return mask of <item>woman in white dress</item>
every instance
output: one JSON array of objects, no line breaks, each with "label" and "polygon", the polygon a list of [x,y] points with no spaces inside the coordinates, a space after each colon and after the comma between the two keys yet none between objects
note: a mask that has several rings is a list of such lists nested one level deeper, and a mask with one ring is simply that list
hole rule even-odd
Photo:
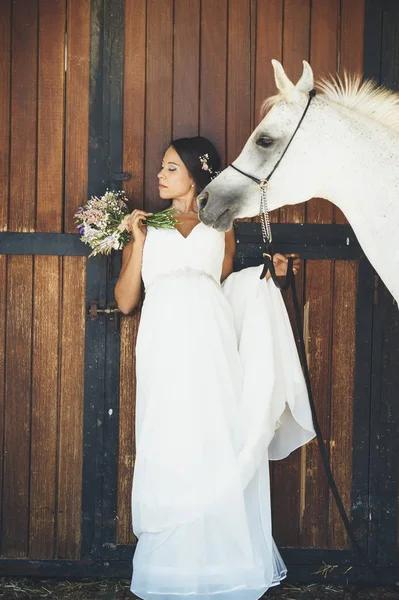
[{"label": "woman in white dress", "polygon": [[[260,281],[258,267],[232,274],[235,243],[233,230],[223,233],[207,227],[198,220],[196,197],[218,170],[220,162],[216,149],[205,137],[174,140],[165,153],[158,176],[160,198],[169,200],[178,213],[179,222],[173,230],[146,228],[143,222],[149,213],[136,209],[126,218],[132,237],[123,252],[121,272],[114,291],[120,311],[127,314],[139,304],[143,280],[145,293],[136,348],[137,398],[136,411],[136,458],[132,494],[133,528],[138,540],[134,555],[131,591],[143,599],[215,598],[225,600],[256,600],[271,586],[278,584],[286,575],[286,568],[272,538],[268,460],[282,458],[314,436],[307,396],[293,338],[280,294],[269,279]],[[276,274],[285,274],[287,258],[277,253],[275,260]],[[297,272],[300,263],[296,258],[293,269]]]}]

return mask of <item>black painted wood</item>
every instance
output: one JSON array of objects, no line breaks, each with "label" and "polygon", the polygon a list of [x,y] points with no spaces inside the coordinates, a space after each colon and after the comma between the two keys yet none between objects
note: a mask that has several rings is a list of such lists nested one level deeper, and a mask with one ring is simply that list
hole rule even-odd
[{"label": "black painted wood", "polygon": [[[99,558],[101,554],[102,507],[102,487],[103,439],[105,385],[104,379],[105,375],[106,325],[104,318],[92,321],[87,314],[86,320],[85,343],[85,376],[83,438],[82,502],[81,541],[81,555],[83,559]],[[96,261],[88,260],[87,269],[86,302],[86,309],[88,314],[90,300],[97,299],[102,305],[106,299],[106,260],[103,256]]]},{"label": "black painted wood", "polygon": [[[375,273],[373,317],[371,380],[370,439],[369,518],[369,555],[383,568],[399,565],[398,532],[398,501],[399,483],[398,479],[399,423],[399,376],[398,372],[399,356],[399,315],[398,308],[391,295]],[[399,90],[399,2],[395,0],[366,0],[364,72],[367,77],[371,77],[388,88]]]},{"label": "black painted wood", "polygon": [[[92,321],[88,316],[86,327],[85,390],[83,485],[82,543],[81,550],[82,557],[101,559],[104,534],[112,512],[104,503],[104,498],[108,498],[107,490],[110,486],[116,499],[115,468],[116,439],[111,450],[109,440],[116,436],[110,434],[115,428],[114,422],[118,415],[109,406],[110,398],[114,409],[118,399],[119,348],[115,348],[115,332],[110,327],[109,319],[102,318]],[[111,77],[110,67],[112,51],[120,49],[123,39],[112,46],[111,23],[123,10],[123,2],[112,0],[91,0],[91,39],[89,145],[89,195],[100,195],[110,188],[110,165],[109,161],[112,93],[115,87]],[[87,271],[97,269],[98,294],[88,283],[86,300],[88,308],[91,300],[98,300],[101,307],[105,306],[109,298],[108,283],[110,276],[110,257],[96,257],[97,265],[90,259]]]},{"label": "black painted wood", "polygon": [[88,256],[91,250],[88,246],[82,243],[78,234],[42,233],[0,232],[0,254],[33,255],[83,256]]},{"label": "black painted wood", "polygon": [[378,282],[378,300],[374,307],[372,386],[372,402],[371,406],[370,499],[373,527],[373,548],[379,564],[386,566],[399,565],[398,536],[398,509],[399,471],[398,467],[399,441],[399,311],[390,294],[382,283]]},{"label": "black painted wood", "polygon": [[[311,244],[322,247],[324,246],[345,247],[355,246],[359,248],[359,243],[350,225],[314,224],[283,224],[277,223],[272,225],[273,243],[281,243],[302,245]],[[237,221],[233,227],[241,243],[252,243],[262,241],[261,229],[259,223],[244,222]]]},{"label": "black painted wood", "polygon": [[[103,319],[92,321],[86,316],[85,361],[85,394],[83,440],[84,449],[83,456],[82,490],[81,557],[87,560],[101,557],[102,509],[101,505],[102,489],[102,468],[104,384],[105,358],[105,323]],[[103,38],[104,4],[103,0],[91,0],[90,49],[89,140],[88,177],[88,188],[89,196],[101,194],[107,181],[106,158],[104,147],[103,114],[103,80],[102,76],[103,60]],[[101,288],[92,286],[90,276],[87,281],[86,294],[86,310],[93,299],[103,304],[106,298],[105,284],[106,280],[106,259],[100,255],[97,259],[97,271],[91,261],[88,265],[88,272],[93,271],[93,280],[97,279]]]},{"label": "black painted wood", "polygon": [[[119,416],[119,381],[120,359],[120,340],[117,324],[114,319],[106,319],[106,357],[104,423],[104,448],[102,514],[103,521],[102,534],[102,552],[116,543],[118,452]],[[108,82],[107,111],[109,117],[107,122],[109,143],[108,152],[109,178],[109,187],[113,189],[121,189],[121,181],[112,181],[112,174],[122,172],[123,112],[123,63],[124,41],[124,0],[108,0],[105,16],[105,50],[107,58],[104,62],[104,79]],[[114,253],[108,260],[108,268],[107,303],[114,302],[115,271],[115,265],[120,265],[121,253]]]},{"label": "black painted wood", "polygon": [[356,310],[356,355],[354,379],[353,441],[352,466],[353,475],[352,482],[352,499],[351,514],[353,527],[359,544],[368,555],[370,559],[375,560],[375,555],[370,552],[369,540],[370,536],[369,482],[370,426],[371,368],[372,364],[372,339],[373,317],[374,272],[369,262],[364,257],[359,260],[358,267]]}]

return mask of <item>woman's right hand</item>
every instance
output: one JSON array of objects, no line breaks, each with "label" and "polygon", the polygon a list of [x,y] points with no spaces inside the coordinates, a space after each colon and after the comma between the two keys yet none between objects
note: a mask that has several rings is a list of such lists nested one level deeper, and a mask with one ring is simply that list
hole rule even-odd
[{"label": "woman's right hand", "polygon": [[120,227],[124,228],[131,232],[134,242],[136,242],[144,244],[146,238],[147,230],[147,226],[142,222],[145,218],[154,213],[149,213],[143,210],[135,209],[130,214],[126,215],[121,223]]}]

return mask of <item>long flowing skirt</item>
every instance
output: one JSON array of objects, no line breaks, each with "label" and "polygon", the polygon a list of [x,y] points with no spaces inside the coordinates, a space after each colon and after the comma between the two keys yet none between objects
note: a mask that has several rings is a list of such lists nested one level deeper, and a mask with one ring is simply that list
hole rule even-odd
[{"label": "long flowing skirt", "polygon": [[[158,277],[147,291],[142,313],[136,351],[137,393],[136,424],[136,461],[132,493],[133,528],[138,540],[133,560],[132,592],[142,598],[216,597],[228,600],[254,600],[286,576],[286,569],[272,537],[270,504],[269,459],[281,458],[314,436],[306,393],[294,342],[280,294],[264,282],[257,283],[257,269],[230,275],[223,289],[210,277],[195,271],[185,271]],[[283,354],[286,366],[280,368],[279,361]]]}]

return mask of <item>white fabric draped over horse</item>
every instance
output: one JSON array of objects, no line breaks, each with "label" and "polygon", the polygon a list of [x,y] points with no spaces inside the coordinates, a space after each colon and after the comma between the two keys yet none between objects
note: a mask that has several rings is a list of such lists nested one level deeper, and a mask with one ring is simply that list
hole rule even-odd
[{"label": "white fabric draped over horse", "polygon": [[[399,94],[377,86],[371,81],[362,82],[359,75],[352,77],[325,79],[317,84],[318,91],[288,150],[269,183],[267,194],[269,211],[284,205],[293,205],[315,197],[328,199],[342,210],[349,221],[366,255],[397,302],[399,295]],[[313,73],[309,64],[305,61],[302,75],[296,85],[291,82],[278,61],[273,60],[275,81],[279,94],[265,101],[263,109],[272,107],[251,135],[234,165],[259,179],[265,178],[283,153],[302,116],[314,85]],[[255,183],[229,166],[208,185],[199,197],[200,217],[203,222],[221,231],[231,228],[233,219],[256,216],[259,212],[259,188]]]}]

